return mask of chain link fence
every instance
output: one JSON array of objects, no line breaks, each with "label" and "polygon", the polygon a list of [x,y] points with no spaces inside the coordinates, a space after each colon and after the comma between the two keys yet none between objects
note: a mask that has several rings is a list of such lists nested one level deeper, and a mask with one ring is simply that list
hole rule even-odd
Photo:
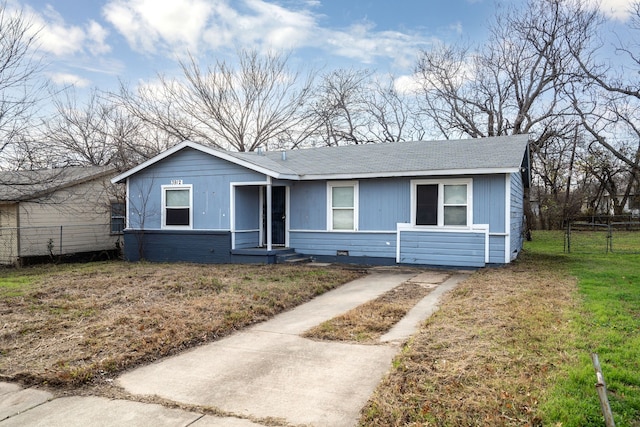
[{"label": "chain link fence", "polygon": [[30,259],[48,257],[54,260],[64,256],[68,256],[106,251],[119,251],[122,246],[122,233],[112,231],[112,224],[88,224],[86,225],[70,225],[31,227],[0,227],[0,265],[12,265]]},{"label": "chain link fence", "polygon": [[636,220],[634,221],[626,221],[602,223],[577,221],[569,221],[565,227],[564,246],[565,253],[606,253],[635,254],[640,253],[640,221]]}]

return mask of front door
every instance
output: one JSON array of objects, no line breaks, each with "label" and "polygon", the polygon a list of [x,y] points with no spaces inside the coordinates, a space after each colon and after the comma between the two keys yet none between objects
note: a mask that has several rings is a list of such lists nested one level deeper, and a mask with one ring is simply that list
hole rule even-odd
[{"label": "front door", "polygon": [[[286,187],[282,186],[274,187],[272,189],[272,222],[271,226],[272,230],[272,245],[285,246],[286,218]],[[267,188],[265,186],[263,190],[264,191],[263,198],[264,202],[263,209],[263,228],[266,232],[267,229],[266,224],[266,192]],[[266,244],[266,233],[265,235],[263,244]]]}]

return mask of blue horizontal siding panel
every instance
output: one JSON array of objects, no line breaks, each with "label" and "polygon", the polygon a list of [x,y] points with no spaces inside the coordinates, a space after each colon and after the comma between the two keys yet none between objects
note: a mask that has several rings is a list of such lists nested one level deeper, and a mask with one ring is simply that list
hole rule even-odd
[{"label": "blue horizontal siding panel", "polygon": [[255,248],[260,245],[259,236],[260,236],[259,231],[252,231],[248,232],[235,232],[235,249],[242,249]]},{"label": "blue horizontal siding panel", "polygon": [[224,160],[189,148],[185,148],[171,156],[152,165],[129,178],[129,228],[161,229],[161,185],[170,185],[172,180],[182,180],[183,184],[193,184],[193,229],[202,229],[228,230],[230,226],[230,182],[264,182],[266,179],[264,175],[247,169]]},{"label": "blue horizontal siding panel", "polygon": [[235,193],[235,230],[254,230],[260,228],[260,216],[261,212],[260,201],[260,187],[256,186],[237,186]]},{"label": "blue horizontal siding panel", "polygon": [[455,233],[451,232],[441,233],[430,231],[402,231],[400,235],[400,263],[411,264],[469,267],[481,267],[485,265],[485,235],[480,233]]},{"label": "blue horizontal siding panel", "polygon": [[524,185],[521,173],[516,173],[511,175],[511,205],[510,209],[511,223],[511,247],[510,249],[512,253],[515,252],[519,253],[523,247],[524,233]]},{"label": "blue horizontal siding panel", "polygon": [[505,181],[505,174],[498,175],[484,175],[473,178],[473,220],[474,224],[489,224],[489,231],[495,233],[503,233],[507,231],[505,224],[505,214],[506,210],[505,203],[506,198]]},{"label": "blue horizontal siding panel", "polygon": [[505,264],[505,240],[508,236],[489,236],[489,249],[490,247],[489,256],[489,262],[495,264]]},{"label": "blue horizontal siding panel", "polygon": [[124,248],[125,258],[129,261],[138,261],[142,259],[153,262],[178,262],[211,263],[230,263],[231,236],[230,232],[216,231],[182,231],[156,230],[138,231],[124,230]]},{"label": "blue horizontal siding panel", "polygon": [[395,258],[396,254],[396,233],[370,233],[362,232],[344,233],[320,232],[316,233],[312,232],[294,232],[290,232],[290,247],[294,248],[298,253],[302,253],[306,255],[324,255],[335,256],[338,251],[349,251],[349,256]]},{"label": "blue horizontal siding panel", "polygon": [[290,187],[290,228],[301,230],[326,230],[327,226],[327,186],[326,181],[313,181],[311,182],[294,182]]},{"label": "blue horizontal siding panel", "polygon": [[396,223],[408,223],[411,219],[410,206],[411,208],[410,191],[410,179],[404,178],[390,178],[386,179],[367,179],[359,181],[359,231],[376,230],[380,231],[389,230],[396,230]]}]

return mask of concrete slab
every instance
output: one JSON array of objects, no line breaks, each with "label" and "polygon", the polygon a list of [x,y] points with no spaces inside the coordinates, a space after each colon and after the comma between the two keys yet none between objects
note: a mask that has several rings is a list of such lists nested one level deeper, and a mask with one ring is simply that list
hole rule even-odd
[{"label": "concrete slab", "polygon": [[439,284],[445,281],[451,274],[446,272],[438,271],[425,271],[411,278],[409,281],[413,283],[426,284]]},{"label": "concrete slab", "polygon": [[2,382],[0,382],[0,396],[10,393],[13,393],[21,390],[22,388],[18,385],[14,383]]},{"label": "concrete slab", "polygon": [[156,395],[180,402],[211,406],[241,416],[263,418],[271,417],[280,418],[294,424],[308,424],[316,426],[353,426],[358,419],[359,411],[388,369],[397,349],[391,346],[372,346],[313,341],[293,335],[256,331],[248,331],[149,366],[138,369],[120,377],[117,383],[133,394]]},{"label": "concrete slab", "polygon": [[188,427],[264,427],[264,424],[257,424],[248,420],[237,418],[226,417],[222,417],[204,416]]},{"label": "concrete slab", "polygon": [[7,419],[0,423],[2,427],[20,426],[47,427],[84,427],[88,426],[97,427],[113,427],[117,426],[140,427],[152,425],[156,427],[166,426],[170,427],[187,426],[202,417],[202,414],[167,408],[160,405],[139,403],[123,400],[114,400],[98,397],[66,397],[57,399]]},{"label": "concrete slab", "polygon": [[9,391],[0,396],[0,421],[21,413],[44,403],[53,398],[52,394],[45,391],[33,389],[23,389],[16,385],[3,385],[3,389]]},{"label": "concrete slab", "polygon": [[[380,342],[403,342],[416,333],[421,324],[438,309],[440,300],[443,294],[455,288],[461,282],[467,278],[470,273],[456,273],[442,283],[438,285],[426,296],[420,301],[390,330],[380,338]],[[418,281],[417,276],[410,281]]]},{"label": "concrete slab", "polygon": [[397,348],[389,346],[371,346],[313,341],[296,336],[318,324],[380,295],[416,275],[415,271],[410,273],[384,272],[370,274],[322,295],[305,304],[245,331],[158,363],[137,369],[120,377],[117,382],[128,391],[135,394],[156,395],[180,402],[211,406],[244,417],[256,419],[271,417],[280,418],[294,424],[308,424],[316,426],[350,426],[356,423],[360,410],[390,365]]},{"label": "concrete slab", "polygon": [[281,314],[266,322],[256,325],[251,329],[279,333],[300,334],[324,321],[332,318],[378,296],[412,278],[417,273],[385,273],[373,273],[348,283],[338,288],[317,297],[310,301],[287,312]]}]

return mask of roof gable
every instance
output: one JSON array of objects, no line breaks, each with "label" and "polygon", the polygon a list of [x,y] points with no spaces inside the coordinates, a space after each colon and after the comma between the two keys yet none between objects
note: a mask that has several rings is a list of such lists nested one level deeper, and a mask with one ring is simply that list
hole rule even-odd
[{"label": "roof gable", "polygon": [[517,172],[522,165],[528,142],[528,135],[515,135],[498,137],[456,140],[404,142],[312,148],[273,152],[229,152],[217,150],[188,141],[184,142],[136,167],[114,178],[112,182],[119,182],[147,167],[187,147],[192,148],[229,161],[274,178],[298,180],[360,178],[376,177],[496,173]]}]

